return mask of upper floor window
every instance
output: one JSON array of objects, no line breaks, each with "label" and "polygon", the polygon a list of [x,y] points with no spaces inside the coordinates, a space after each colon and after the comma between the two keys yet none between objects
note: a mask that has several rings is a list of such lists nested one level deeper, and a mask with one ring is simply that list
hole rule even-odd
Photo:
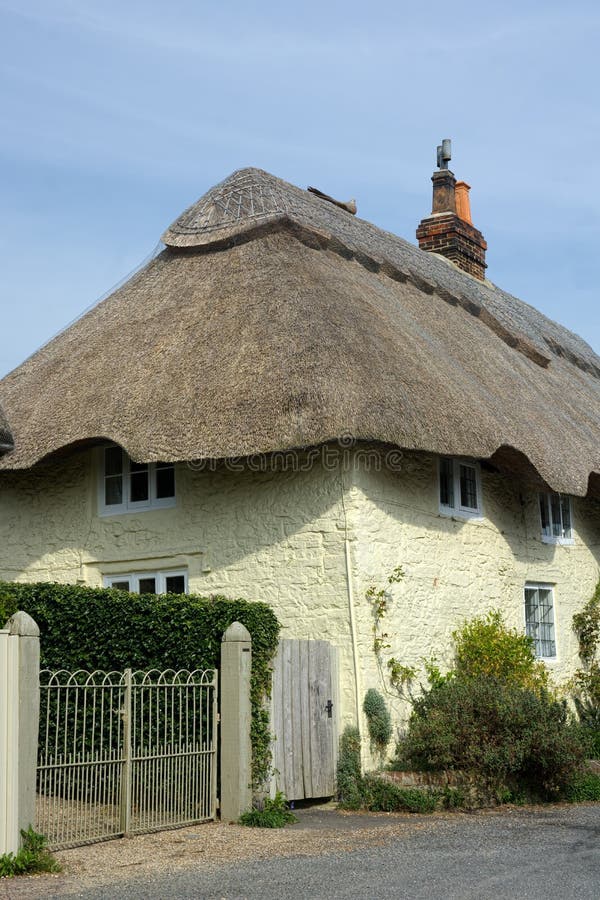
[{"label": "upper floor window", "polygon": [[446,515],[457,515],[465,517],[481,516],[481,496],[480,469],[478,463],[451,457],[439,457],[439,497],[440,511]]},{"label": "upper floor window", "polygon": [[172,593],[177,594],[187,593],[187,570],[179,571],[150,572],[138,573],[128,573],[120,575],[104,576],[104,586],[134,593],[147,594],[145,593],[160,594]]},{"label": "upper floor window", "polygon": [[173,463],[135,463],[120,446],[111,445],[101,449],[99,472],[99,510],[101,514],[115,514],[171,506],[175,505],[175,471]]},{"label": "upper floor window", "polygon": [[548,543],[557,543],[564,544],[573,543],[571,498],[567,495],[556,493],[539,493],[539,501],[542,535],[542,541]]},{"label": "upper floor window", "polygon": [[526,584],[524,592],[525,608],[525,623],[527,635],[532,638],[536,657],[543,658],[556,658],[556,652],[553,589],[551,585],[543,584]]}]

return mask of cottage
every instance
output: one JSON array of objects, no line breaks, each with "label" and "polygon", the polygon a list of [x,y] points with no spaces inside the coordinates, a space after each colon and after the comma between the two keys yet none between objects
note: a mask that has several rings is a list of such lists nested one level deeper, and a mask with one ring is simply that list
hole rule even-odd
[{"label": "cottage", "polygon": [[[511,624],[527,629],[557,680],[567,679],[577,665],[577,644],[569,623],[596,585],[600,555],[600,359],[583,340],[485,279],[485,239],[471,222],[467,184],[456,181],[442,154],[434,182],[433,210],[418,227],[419,248],[352,215],[353,206],[295,187],[257,168],[238,171],[213,188],[166,229],[161,251],[125,283],[0,382],[0,396],[13,430],[14,448],[0,459],[0,579],[55,580],[144,591],[187,591],[245,596],[272,603],[288,637],[325,638],[340,648],[342,720],[359,720],[365,690],[382,685],[382,670],[373,649],[373,612],[365,594],[401,565],[405,578],[394,587],[385,625],[391,652],[407,666],[433,654],[445,660],[451,632],[465,617],[500,606]],[[0,441],[6,450],[11,440],[0,418]]]}]

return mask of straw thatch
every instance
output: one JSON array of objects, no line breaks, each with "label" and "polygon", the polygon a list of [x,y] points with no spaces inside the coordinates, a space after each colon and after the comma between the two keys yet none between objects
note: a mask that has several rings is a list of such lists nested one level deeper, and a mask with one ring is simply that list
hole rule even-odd
[{"label": "straw thatch", "polygon": [[493,459],[498,466],[543,481],[556,490],[584,496],[591,472],[600,473],[600,360],[584,341],[508,294],[321,199],[256,169],[239,171],[211,190],[165,232],[163,251],[119,289],[0,382],[0,394],[12,424],[17,448],[0,462],[0,468],[27,468],[48,454],[73,443],[108,438],[118,442],[138,461],[221,458],[318,444],[345,435],[427,451]]},{"label": "straw thatch", "polygon": [[13,449],[13,439],[5,416],[2,408],[0,405],[0,456],[8,451]]}]

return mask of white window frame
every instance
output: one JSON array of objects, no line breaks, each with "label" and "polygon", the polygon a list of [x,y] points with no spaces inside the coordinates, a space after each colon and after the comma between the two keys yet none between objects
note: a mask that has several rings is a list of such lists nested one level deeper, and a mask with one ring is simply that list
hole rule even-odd
[{"label": "white window frame", "polygon": [[[483,518],[481,475],[480,462],[468,458],[439,456],[437,467],[437,492],[440,514],[446,516],[467,519],[479,519]],[[474,470],[476,487],[477,503],[477,508],[463,507],[460,502],[460,466],[470,467]],[[453,491],[454,505],[450,506],[441,503],[441,464],[444,459],[452,462]]]},{"label": "white window frame", "polygon": [[526,590],[540,590],[549,591],[552,603],[552,622],[554,649],[554,656],[538,656],[534,642],[534,652],[537,659],[547,663],[556,663],[558,659],[558,648],[557,635],[558,631],[557,624],[557,614],[555,598],[555,584],[539,582],[526,582],[524,586],[523,595],[523,618],[525,633],[527,634],[526,594]]},{"label": "white window frame", "polygon": [[[174,493],[173,497],[160,498],[156,497],[156,463],[148,463],[149,495],[148,500],[140,501],[132,501],[128,500],[130,492],[130,458],[124,449],[117,445],[106,444],[97,449],[96,461],[98,476],[98,512],[100,516],[119,515],[146,511],[156,509],[172,508],[176,505],[177,485],[177,473],[176,466],[174,466]],[[120,448],[123,456],[123,502],[119,504],[106,504],[105,499],[105,484],[106,480],[105,461],[105,450],[113,445]]]},{"label": "white window frame", "polygon": [[[543,543],[558,545],[572,545],[575,543],[573,535],[573,509],[572,498],[568,495],[562,494],[555,492],[539,492],[538,497],[538,511],[540,518],[541,539]],[[540,505],[543,499],[546,505],[546,514],[552,530],[554,526],[552,515],[552,497],[558,497],[561,520],[559,524],[562,535],[557,535],[544,533]],[[570,535],[565,537],[563,524],[562,503],[565,499],[569,502]]]},{"label": "white window frame", "polygon": [[130,593],[139,593],[139,583],[141,579],[152,578],[156,579],[157,594],[166,594],[166,580],[171,577],[180,576],[184,577],[184,593],[188,594],[188,574],[187,569],[174,569],[172,570],[127,572],[118,574],[112,574],[103,576],[103,586],[109,588],[113,587],[114,583],[126,580],[130,581]]}]

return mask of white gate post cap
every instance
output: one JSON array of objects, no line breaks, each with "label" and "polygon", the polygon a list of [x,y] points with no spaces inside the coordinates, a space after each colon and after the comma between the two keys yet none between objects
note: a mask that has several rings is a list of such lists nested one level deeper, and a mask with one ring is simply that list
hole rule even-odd
[{"label": "white gate post cap", "polygon": [[32,617],[24,611],[20,610],[13,615],[5,625],[12,635],[26,636],[31,637],[39,637],[40,633],[38,625]]},{"label": "white gate post cap", "polygon": [[227,628],[222,637],[222,642],[251,642],[251,636],[247,628],[242,623],[235,621]]}]

